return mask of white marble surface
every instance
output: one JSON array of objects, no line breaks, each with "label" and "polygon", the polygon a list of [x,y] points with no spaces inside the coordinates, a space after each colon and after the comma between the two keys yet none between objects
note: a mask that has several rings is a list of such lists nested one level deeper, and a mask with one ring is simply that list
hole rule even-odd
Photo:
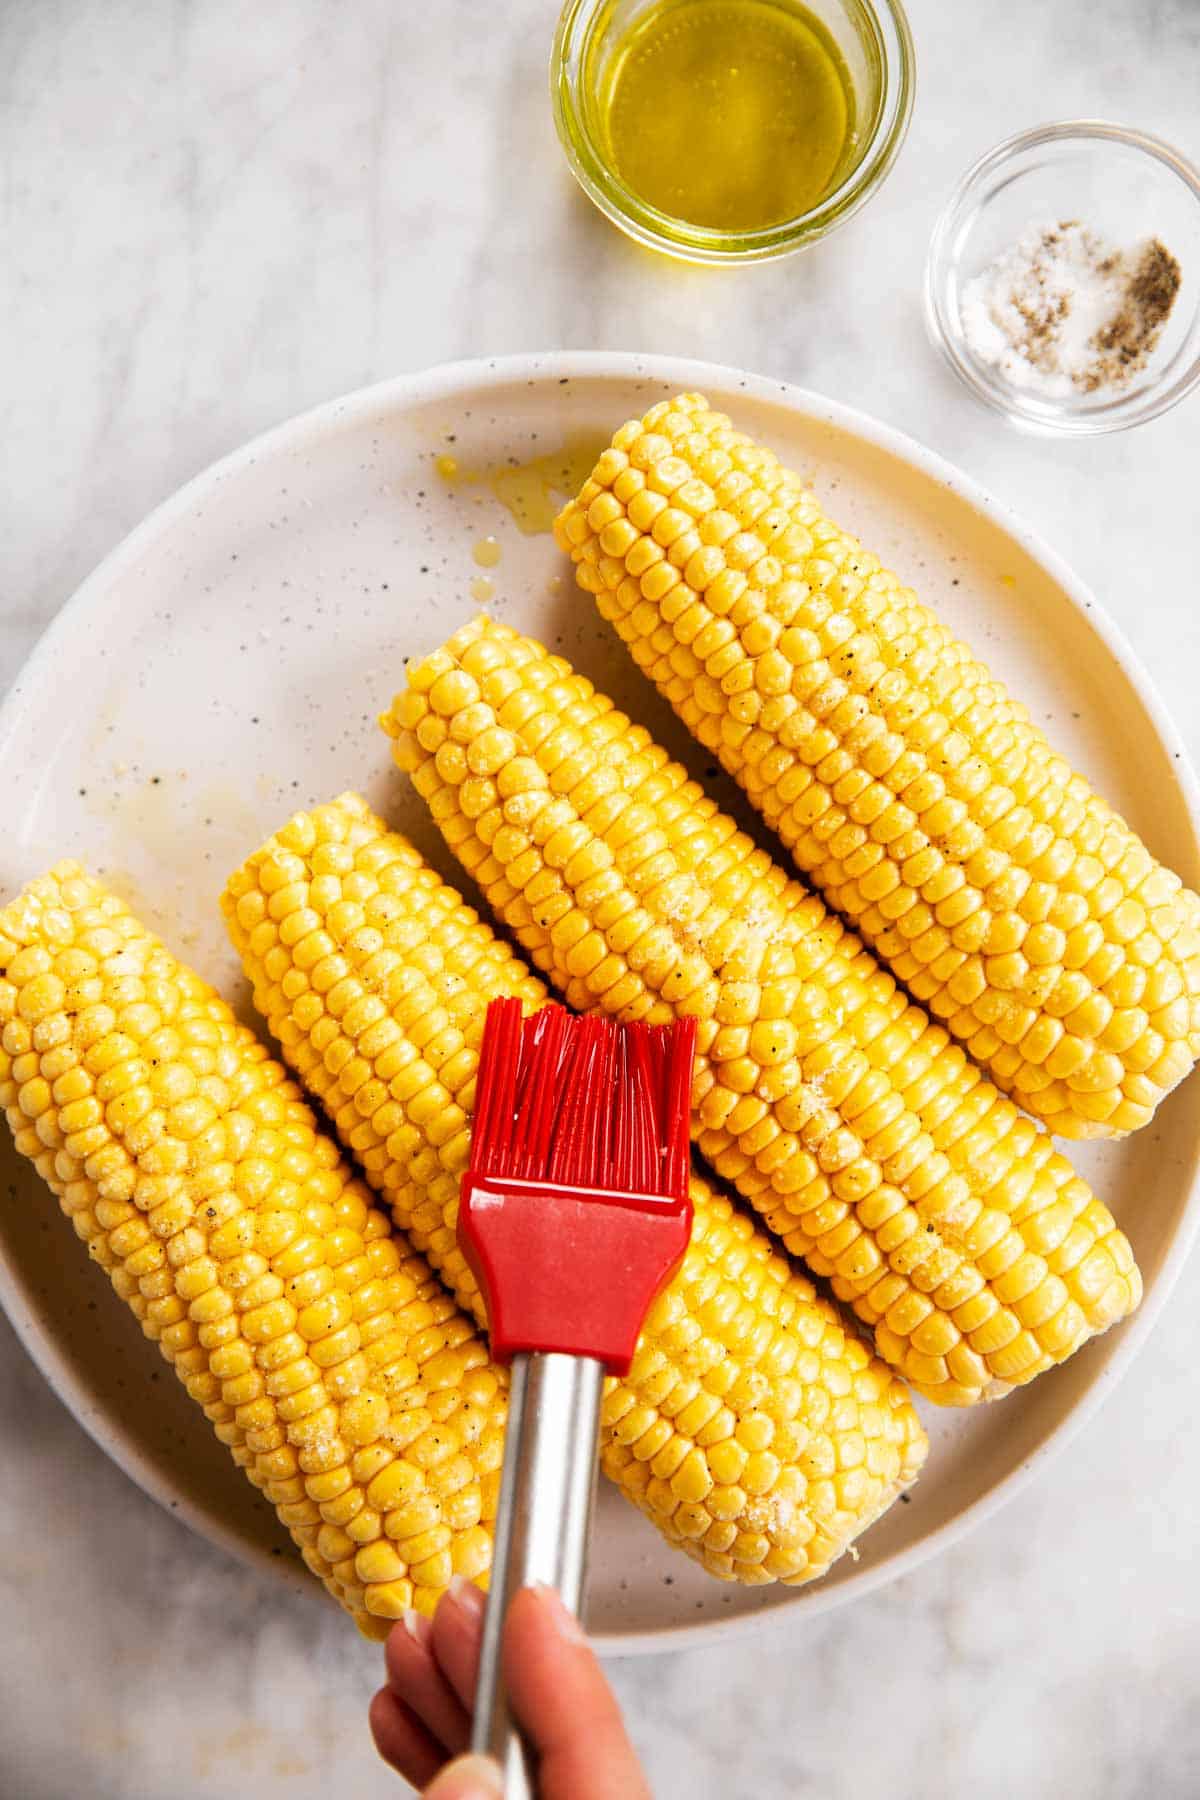
[{"label": "white marble surface", "polygon": [[[1063,445],[1018,437],[957,389],[925,344],[917,304],[922,255],[940,198],[970,157],[1018,126],[1070,115],[1117,116],[1199,151],[1200,13],[1192,0],[1018,0],[1003,8],[911,0],[921,79],[912,136],[886,189],[841,235],[802,260],[730,274],[676,269],[628,246],[575,195],[558,158],[544,89],[552,0],[245,4],[219,0],[10,0],[0,10],[4,527],[0,537],[0,685],[10,680],[46,620],[98,558],[180,480],[262,427],[356,384],[449,357],[560,345],[672,351],[745,364],[861,405],[957,459],[1047,536],[1095,587],[1132,637],[1199,757],[1196,475],[1200,396],[1149,428],[1111,440]],[[661,1800],[997,1797],[1185,1800],[1200,1793],[1200,1578],[1195,1545],[1200,1443],[1194,1431],[1200,1264],[1194,1260],[1124,1387],[1035,1487],[943,1559],[847,1610],[734,1647],[616,1666],[615,1677]],[[181,1800],[399,1792],[369,1747],[363,1709],[378,1661],[319,1599],[288,1598],[201,1545],[119,1475],[61,1409],[0,1321],[0,1792],[17,1800]]]}]

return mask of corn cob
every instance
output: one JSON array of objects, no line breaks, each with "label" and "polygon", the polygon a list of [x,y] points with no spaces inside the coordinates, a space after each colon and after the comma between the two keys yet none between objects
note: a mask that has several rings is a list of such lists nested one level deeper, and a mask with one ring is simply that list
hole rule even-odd
[{"label": "corn cob", "polygon": [[481,617],[408,672],[409,685],[382,723],[449,844],[533,959],[574,1005],[654,1022],[685,1011],[699,1020],[692,1131],[702,1154],[764,1214],[769,1227],[872,1327],[879,1352],[934,1401],[965,1405],[1029,1380],[1137,1306],[1141,1284],[1126,1238],[1040,1128],[1016,1111],[813,896],[786,878],[625,715],[543,647]]},{"label": "corn cob", "polygon": [[1144,1124],[1200,1054],[1200,900],[1152,858],[1135,834],[1052,749],[1026,713],[910,591],[825,516],[802,482],[695,395],[682,395],[622,427],[555,531],[577,564],[577,577],[681,718],[740,784],[829,902],[1017,1102],[1064,1137],[1119,1136]]},{"label": "corn cob", "polygon": [[508,1377],[489,1364],[486,1343],[338,1156],[290,1079],[213,991],[136,922],[122,902],[72,863],[61,863],[0,913],[0,1096],[18,1148],[51,1186],[81,1237],[252,1482],[275,1506],[309,1566],[369,1636],[381,1636],[408,1605],[430,1612],[455,1571],[481,1579],[488,1572],[502,1448]]},{"label": "corn cob", "polygon": [[[918,1472],[928,1445],[902,1384],[845,1329],[835,1313],[727,1200],[696,1180],[694,1237],[683,1266],[650,1314],[628,1379],[608,1384],[603,1410],[602,1465],[619,1487],[713,1574],[744,1582],[807,1581],[821,1572]],[[480,1317],[480,1295],[454,1241],[460,1177],[468,1159],[470,1114],[484,1013],[492,998],[516,994],[530,1010],[544,1003],[547,991],[477,915],[354,795],[293,819],[234,875],[222,900],[229,928],[253,984],[256,1001],[290,1064],[317,1098],[402,1226]]]}]

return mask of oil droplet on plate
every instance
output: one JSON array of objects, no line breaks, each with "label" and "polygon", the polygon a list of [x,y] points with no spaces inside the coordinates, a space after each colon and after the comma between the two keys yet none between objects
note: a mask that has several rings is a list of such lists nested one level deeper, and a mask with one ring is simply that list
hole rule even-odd
[{"label": "oil droplet on plate", "polygon": [[475,543],[472,554],[477,565],[487,568],[495,567],[501,559],[502,548],[496,537],[488,535]]},{"label": "oil droplet on plate", "polygon": [[486,604],[494,595],[494,583],[490,578],[484,575],[477,575],[470,581],[470,590],[472,597],[477,603]]},{"label": "oil droplet on plate", "polygon": [[554,521],[566,500],[574,496],[585,483],[609,441],[593,432],[576,432],[569,435],[560,448],[515,466],[511,464],[494,467],[486,477],[496,499],[504,505],[522,535],[550,534]]},{"label": "oil droplet on plate", "polygon": [[[491,497],[503,505],[522,535],[549,534],[564,502],[579,491],[607,446],[607,439],[593,432],[574,432],[556,449],[523,462],[514,456],[489,466],[475,467],[460,462],[452,454],[430,451],[436,473],[453,493],[463,488],[490,489]],[[487,495],[477,491],[472,497],[475,506],[484,505]],[[456,441],[456,433],[445,432],[442,441]]]}]

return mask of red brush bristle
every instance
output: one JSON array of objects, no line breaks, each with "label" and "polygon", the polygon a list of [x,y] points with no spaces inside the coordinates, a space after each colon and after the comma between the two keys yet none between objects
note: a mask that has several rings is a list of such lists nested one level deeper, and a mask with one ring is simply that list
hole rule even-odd
[{"label": "red brush bristle", "polygon": [[551,1005],[523,1021],[518,1000],[494,1001],[488,1009],[477,1077],[471,1167],[475,1176],[546,1181],[567,1186],[667,1196],[686,1193],[688,1166],[688,1089],[695,1039],[695,1022],[687,1018],[664,1026],[626,1025],[597,1016],[578,1017]]},{"label": "red brush bristle", "polygon": [[497,1159],[510,1157],[521,1037],[521,1004],[516,998],[491,1002],[487,1011],[477,1073],[472,1144],[472,1167],[481,1175],[490,1174]]},{"label": "red brush bristle", "polygon": [[[666,1124],[664,1151],[663,1187],[665,1192],[673,1193],[686,1191],[690,1162],[690,1129],[691,1085],[696,1035],[695,1018],[683,1018],[672,1026],[656,1028],[664,1034],[665,1062],[661,1116]],[[670,1033],[669,1043],[665,1042],[666,1033]]]},{"label": "red brush bristle", "polygon": [[622,1110],[627,1125],[626,1140],[622,1147],[621,1166],[626,1175],[630,1191],[658,1191],[657,1175],[660,1156],[660,1146],[655,1117],[657,1078],[654,1036],[646,1027],[635,1024],[625,1028],[623,1035],[628,1065],[627,1104]]},{"label": "red brush bristle", "polygon": [[562,1078],[562,1064],[569,1051],[569,1016],[559,1008],[546,1008],[522,1025],[519,1042],[519,1067],[515,1097],[516,1117],[513,1132],[513,1170],[524,1176],[534,1177],[546,1168],[555,1129],[555,1093]]}]

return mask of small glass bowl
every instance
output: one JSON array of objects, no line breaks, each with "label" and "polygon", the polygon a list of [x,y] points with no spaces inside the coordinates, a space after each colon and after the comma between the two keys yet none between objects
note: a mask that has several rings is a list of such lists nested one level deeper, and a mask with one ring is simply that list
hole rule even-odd
[{"label": "small glass bowl", "polygon": [[761,229],[739,233],[697,226],[658,210],[624,184],[613,165],[598,101],[605,87],[609,59],[634,22],[656,0],[567,0],[560,17],[551,60],[551,94],[556,128],[573,174],[596,206],[633,239],[681,260],[711,264],[746,263],[784,255],[805,247],[852,215],[878,186],[894,162],[908,127],[914,92],[914,53],[911,35],[900,0],[807,0],[803,8],[825,26],[846,62],[859,110],[853,144],[832,186],[815,205],[802,214]]},{"label": "small glass bowl", "polygon": [[[990,151],[969,170],[951,196],[935,228],[926,264],[925,311],[930,334],[966,387],[1020,426],[1047,433],[1090,435],[1128,428],[1165,412],[1200,382],[1200,173],[1173,148],[1146,133],[1099,121],[1079,120],[1044,126],[1016,135]],[[1051,395],[1018,383],[982,358],[966,339],[961,301],[966,285],[1032,226],[1078,220],[1121,248],[1147,237],[1157,237],[1179,262],[1183,278],[1157,347],[1124,388]]]}]

